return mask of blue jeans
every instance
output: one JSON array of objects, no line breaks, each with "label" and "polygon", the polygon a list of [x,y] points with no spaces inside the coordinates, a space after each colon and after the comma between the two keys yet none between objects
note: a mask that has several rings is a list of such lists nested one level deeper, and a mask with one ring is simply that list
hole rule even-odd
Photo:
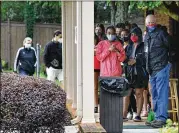
[{"label": "blue jeans", "polygon": [[160,120],[165,122],[167,120],[168,116],[168,105],[169,89],[169,76],[171,65],[172,64],[167,64],[165,68],[164,68],[160,71],[154,76],[149,79],[151,87],[152,98],[153,102],[153,107],[155,114],[155,118],[156,120]]}]

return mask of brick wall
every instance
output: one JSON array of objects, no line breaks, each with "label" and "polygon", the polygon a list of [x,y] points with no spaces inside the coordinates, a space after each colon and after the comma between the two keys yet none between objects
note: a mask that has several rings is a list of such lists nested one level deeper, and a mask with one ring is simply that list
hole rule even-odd
[{"label": "brick wall", "polygon": [[172,29],[170,25],[170,17],[168,15],[157,13],[156,11],[154,12],[157,20],[157,24],[160,24],[167,27],[169,33],[172,33],[171,30],[172,32]]}]

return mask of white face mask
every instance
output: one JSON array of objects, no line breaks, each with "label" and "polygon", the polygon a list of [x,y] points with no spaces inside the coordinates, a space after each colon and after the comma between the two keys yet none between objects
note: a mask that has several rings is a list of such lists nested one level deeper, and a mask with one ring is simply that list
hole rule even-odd
[{"label": "white face mask", "polygon": [[31,46],[31,44],[26,43],[24,44],[25,48],[30,48]]},{"label": "white face mask", "polygon": [[108,40],[110,41],[114,41],[116,39],[116,35],[113,35],[109,34],[111,35],[107,35]]},{"label": "white face mask", "polygon": [[59,40],[58,38],[58,42],[62,43],[62,38],[60,38]]}]

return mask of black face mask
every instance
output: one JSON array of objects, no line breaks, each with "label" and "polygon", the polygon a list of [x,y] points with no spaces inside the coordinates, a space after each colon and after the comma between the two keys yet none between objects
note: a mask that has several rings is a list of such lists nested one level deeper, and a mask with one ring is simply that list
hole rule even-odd
[{"label": "black face mask", "polygon": [[124,37],[120,39],[124,42],[127,42],[129,39],[129,37]]}]

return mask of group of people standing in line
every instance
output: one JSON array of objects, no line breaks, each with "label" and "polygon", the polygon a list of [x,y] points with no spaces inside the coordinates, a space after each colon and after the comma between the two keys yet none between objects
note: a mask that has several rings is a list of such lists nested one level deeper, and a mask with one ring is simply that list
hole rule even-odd
[{"label": "group of people standing in line", "polygon": [[[171,65],[169,61],[168,49],[170,44],[169,41],[169,36],[166,30],[163,29],[156,24],[156,19],[154,15],[148,15],[146,18],[146,30],[142,36],[142,30],[135,23],[131,24],[127,23],[120,23],[115,26],[110,26],[105,29],[103,24],[97,24],[95,28],[94,41],[94,71],[95,95],[95,107],[94,109],[95,113],[98,112],[98,77],[101,76],[111,77],[112,76],[125,76],[128,80],[130,84],[131,89],[129,95],[123,98],[123,121],[133,118],[134,121],[137,122],[142,121],[141,116],[142,108],[144,112],[143,116],[147,116],[147,104],[149,103],[148,96],[148,90],[150,90],[151,100],[151,106],[155,114],[155,120],[151,122],[146,122],[146,125],[158,128],[164,126],[168,117],[167,110],[168,112],[168,103],[169,81],[169,73]],[[47,75],[47,79],[54,81],[57,77],[59,81],[63,81],[62,56],[62,33],[58,30],[54,32],[52,40],[46,44],[43,57],[46,68]],[[17,72],[21,75],[27,75],[31,76],[35,73],[35,69],[37,62],[37,57],[35,49],[31,46],[32,44],[32,38],[26,37],[23,42],[23,47],[19,48],[16,55],[14,65],[14,72]]]},{"label": "group of people standing in line", "polygon": [[[146,125],[158,128],[162,127],[165,124],[168,117],[167,110],[168,112],[168,102],[169,80],[169,73],[171,65],[169,61],[169,34],[160,26],[156,24],[156,19],[154,15],[148,15],[145,22],[146,24],[146,30],[142,36],[142,31],[136,23],[130,24],[128,22],[124,23],[119,23],[115,26],[110,26],[105,29],[103,24],[97,24],[95,28],[94,43],[94,71],[95,95],[95,106],[94,110],[96,114],[98,111],[98,76],[105,76],[109,77],[114,76],[124,76],[129,81],[131,89],[129,95],[123,98],[123,120],[124,122],[133,117],[134,122],[138,122],[142,121],[141,116],[147,116],[147,107],[148,103],[155,113],[155,120],[151,122],[146,122]],[[149,104],[149,94],[148,91],[150,92],[151,98],[151,104]],[[143,115],[141,113],[143,108]]]}]

